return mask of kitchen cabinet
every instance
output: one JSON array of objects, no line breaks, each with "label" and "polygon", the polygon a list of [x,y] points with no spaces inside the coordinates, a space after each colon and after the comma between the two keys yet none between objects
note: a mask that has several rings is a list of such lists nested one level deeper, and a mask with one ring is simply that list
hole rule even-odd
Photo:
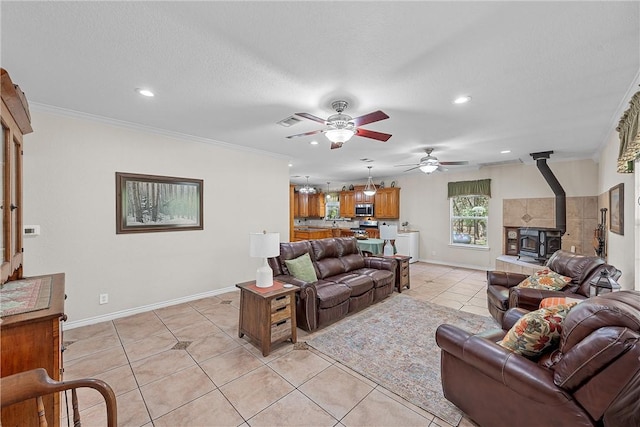
[{"label": "kitchen cabinet", "polygon": [[331,228],[321,229],[323,228],[304,228],[302,229],[295,229],[292,241],[312,240],[333,237],[333,233]]},{"label": "kitchen cabinet", "polygon": [[1,76],[1,100],[0,119],[2,127],[2,148],[0,152],[0,161],[2,168],[0,191],[2,191],[0,212],[2,216],[0,223],[2,238],[2,257],[0,269],[0,283],[21,278],[23,257],[22,222],[22,179],[23,135],[32,132],[30,117],[27,101],[24,94],[17,85],[13,84],[6,70],[0,68]]},{"label": "kitchen cabinet", "polygon": [[325,198],[323,193],[311,194],[297,192],[294,196],[294,218],[320,218],[325,216]]},{"label": "kitchen cabinet", "polygon": [[340,191],[340,216],[344,218],[355,218],[355,191]]},{"label": "kitchen cabinet", "polygon": [[374,197],[374,209],[375,217],[379,219],[395,219],[399,218],[399,198],[400,188],[394,187],[388,188],[378,189]]},{"label": "kitchen cabinet", "polygon": [[364,230],[366,231],[368,238],[377,239],[381,238],[380,237],[380,234],[378,229],[368,229]]},{"label": "kitchen cabinet", "polygon": [[369,196],[365,194],[364,193],[363,189],[364,191],[365,186],[357,186],[355,187],[354,188],[355,204],[370,203],[374,203],[374,199],[375,195],[373,196]]}]

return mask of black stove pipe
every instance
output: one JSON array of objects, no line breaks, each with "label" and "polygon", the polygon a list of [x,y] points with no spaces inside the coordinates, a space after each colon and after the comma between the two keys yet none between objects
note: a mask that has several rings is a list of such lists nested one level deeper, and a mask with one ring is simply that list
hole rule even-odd
[{"label": "black stove pipe", "polygon": [[556,196],[555,201],[555,228],[560,230],[563,236],[566,231],[566,193],[557,179],[547,164],[546,160],[549,159],[553,151],[545,151],[547,152],[530,153],[530,154],[536,162],[537,167]]}]

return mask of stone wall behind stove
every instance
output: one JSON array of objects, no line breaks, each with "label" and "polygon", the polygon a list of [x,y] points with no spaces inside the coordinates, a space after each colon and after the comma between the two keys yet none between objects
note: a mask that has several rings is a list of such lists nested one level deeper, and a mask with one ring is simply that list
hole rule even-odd
[{"label": "stone wall behind stove", "polygon": [[[569,251],[573,245],[576,253],[587,255],[594,255],[593,240],[595,230],[599,222],[599,204],[598,196],[589,196],[585,197],[566,197],[567,230],[562,239],[562,249]],[[534,227],[555,228],[555,197],[547,198],[503,199],[503,227]]]}]

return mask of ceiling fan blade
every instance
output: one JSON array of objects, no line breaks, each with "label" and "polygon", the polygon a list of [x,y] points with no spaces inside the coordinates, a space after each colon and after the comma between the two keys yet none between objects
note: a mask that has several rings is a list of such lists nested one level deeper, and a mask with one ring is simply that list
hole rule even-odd
[{"label": "ceiling fan blade", "polygon": [[360,126],[379,121],[389,118],[390,116],[379,110],[359,117],[354,118],[353,121],[356,126]]},{"label": "ceiling fan blade", "polygon": [[312,131],[304,133],[292,135],[285,137],[290,139],[296,137],[300,137],[305,136],[312,135],[323,132],[323,130],[315,130],[317,131]]},{"label": "ceiling fan blade", "polygon": [[444,162],[439,162],[441,166],[442,165],[467,165],[468,163],[468,161],[452,161],[448,162],[446,161],[442,161]]},{"label": "ceiling fan blade", "polygon": [[448,169],[441,166],[438,166],[438,168],[436,170],[440,172],[444,172],[448,171]]},{"label": "ceiling fan blade", "polygon": [[415,164],[408,164],[394,165],[394,167],[399,167],[414,166],[418,167],[422,165],[423,164],[418,163],[418,164],[413,163]]},{"label": "ceiling fan blade", "polygon": [[314,121],[324,124],[326,124],[326,120],[313,115],[308,113],[294,113],[297,115],[304,118]]},{"label": "ceiling fan blade", "polygon": [[388,140],[388,139],[393,135],[384,133],[363,129],[359,129],[359,127],[356,131],[356,135],[358,136],[365,137],[382,141],[384,142]]},{"label": "ceiling fan blade", "polygon": [[332,142],[330,148],[333,149],[341,148],[343,144],[344,143],[338,142]]},{"label": "ceiling fan blade", "polygon": [[403,172],[406,172],[417,169],[421,166],[416,166],[414,167],[406,170]]}]

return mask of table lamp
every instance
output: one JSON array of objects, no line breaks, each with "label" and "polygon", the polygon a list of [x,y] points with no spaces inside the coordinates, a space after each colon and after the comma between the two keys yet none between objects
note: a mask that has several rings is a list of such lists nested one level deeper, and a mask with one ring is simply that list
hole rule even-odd
[{"label": "table lamp", "polygon": [[263,258],[263,264],[256,270],[256,286],[262,288],[271,287],[273,284],[273,270],[268,266],[267,258],[274,257],[279,255],[279,233],[268,233],[265,231],[257,233],[250,233],[250,256],[253,257]]},{"label": "table lamp", "polygon": [[384,224],[380,226],[380,238],[385,240],[383,255],[386,256],[394,256],[394,248],[390,241],[397,239],[397,225],[388,225]]}]

